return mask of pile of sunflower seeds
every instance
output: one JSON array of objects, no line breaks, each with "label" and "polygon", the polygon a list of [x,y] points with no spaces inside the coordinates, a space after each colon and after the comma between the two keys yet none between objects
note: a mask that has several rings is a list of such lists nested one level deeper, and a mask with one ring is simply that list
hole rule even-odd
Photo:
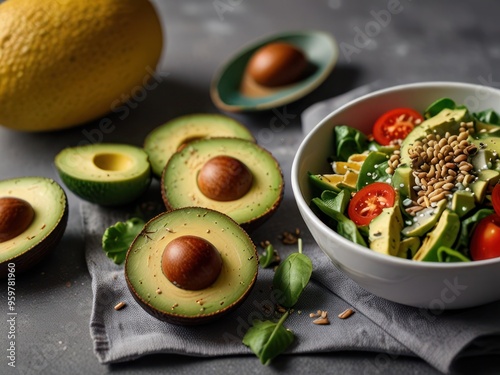
[{"label": "pile of sunflower seeds", "polygon": [[[468,136],[474,132],[473,122],[461,122],[458,135],[447,132],[442,136],[438,134],[430,134],[420,140],[415,141],[409,150],[415,183],[413,187],[417,195],[417,199],[409,204],[405,211],[413,215],[427,207],[435,207],[438,202],[449,197],[458,187],[465,188],[477,178],[473,173],[473,166],[469,161],[469,157],[474,155],[478,150],[476,145],[468,142]],[[400,155],[398,149],[389,159],[388,173],[392,172],[399,164]]]}]

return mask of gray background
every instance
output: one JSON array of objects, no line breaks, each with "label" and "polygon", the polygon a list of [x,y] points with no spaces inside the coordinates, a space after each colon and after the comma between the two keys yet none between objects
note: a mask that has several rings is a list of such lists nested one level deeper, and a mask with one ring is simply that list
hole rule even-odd
[{"label": "gray background", "polygon": [[[387,85],[428,80],[450,80],[500,86],[500,23],[498,19],[500,4],[496,1],[400,1],[401,12],[394,14],[382,26],[375,15],[387,9],[388,1],[317,0],[313,1],[258,0],[168,1],[153,0],[161,17],[166,35],[166,51],[161,62],[161,84],[142,101],[134,102],[126,119],[108,115],[117,127],[98,141],[125,142],[140,146],[150,130],[175,116],[196,112],[217,112],[209,97],[209,87],[212,75],[222,63],[244,44],[266,35],[287,30],[314,29],[330,32],[342,46],[337,66],[327,81],[309,96],[276,111],[235,116],[252,130],[260,144],[272,151],[279,161],[288,168],[301,138],[300,113],[313,103],[345,92],[360,85],[382,79]],[[184,374],[258,373],[433,374],[437,372],[417,358],[395,358],[387,363],[378,361],[375,353],[348,352],[279,357],[269,368],[263,366],[252,356],[202,359],[168,355],[154,355],[130,363],[108,366],[100,365],[93,353],[88,326],[91,304],[91,281],[85,265],[78,199],[69,192],[70,212],[68,228],[62,241],[53,254],[30,272],[17,277],[17,368],[13,372],[7,365],[3,354],[0,363],[0,373],[41,374],[159,373]],[[19,176],[40,175],[58,179],[53,163],[54,156],[64,147],[82,142],[100,123],[96,121],[74,129],[46,134],[24,134],[0,128],[0,178],[5,179]],[[457,373],[500,371],[479,362],[458,363]],[[294,205],[288,174],[284,205]],[[360,45],[360,30],[372,33],[371,41],[365,45]],[[1,317],[0,343],[6,344],[6,319]],[[272,127],[284,112],[288,114],[280,128]],[[351,46],[358,48],[354,54],[345,53],[345,48]],[[4,302],[6,286],[0,290]]]}]

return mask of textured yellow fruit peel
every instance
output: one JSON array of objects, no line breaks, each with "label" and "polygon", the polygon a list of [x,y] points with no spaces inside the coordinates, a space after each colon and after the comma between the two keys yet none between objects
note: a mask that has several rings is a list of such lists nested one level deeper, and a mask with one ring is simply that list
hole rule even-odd
[{"label": "textured yellow fruit peel", "polygon": [[154,7],[148,0],[96,0],[90,1],[68,0],[38,0],[35,6],[32,0],[10,0],[0,4],[0,125],[22,131],[48,131],[72,127],[105,115],[131,95],[134,87],[142,86],[147,77],[155,70],[162,53],[163,41],[163,32]]}]

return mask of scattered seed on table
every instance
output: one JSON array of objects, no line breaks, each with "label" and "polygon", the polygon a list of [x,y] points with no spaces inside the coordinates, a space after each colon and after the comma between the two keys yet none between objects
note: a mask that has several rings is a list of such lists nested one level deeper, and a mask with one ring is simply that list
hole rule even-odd
[{"label": "scattered seed on table", "polygon": [[346,309],[346,310],[337,316],[341,319],[346,319],[353,315],[355,311],[354,310],[349,308],[350,309]]},{"label": "scattered seed on table", "polygon": [[126,305],[126,303],[122,301],[123,302],[120,302],[114,306],[114,309],[117,311],[123,309]]}]

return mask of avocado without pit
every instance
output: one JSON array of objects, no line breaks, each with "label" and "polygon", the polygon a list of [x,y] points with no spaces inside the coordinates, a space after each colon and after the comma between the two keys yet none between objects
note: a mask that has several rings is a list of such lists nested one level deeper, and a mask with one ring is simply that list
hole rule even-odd
[{"label": "avocado without pit", "polygon": [[123,205],[133,202],[147,190],[151,182],[151,168],[146,151],[132,145],[100,143],[66,148],[56,155],[55,164],[61,179],[72,192],[81,198],[90,202],[105,206],[114,206]]}]

